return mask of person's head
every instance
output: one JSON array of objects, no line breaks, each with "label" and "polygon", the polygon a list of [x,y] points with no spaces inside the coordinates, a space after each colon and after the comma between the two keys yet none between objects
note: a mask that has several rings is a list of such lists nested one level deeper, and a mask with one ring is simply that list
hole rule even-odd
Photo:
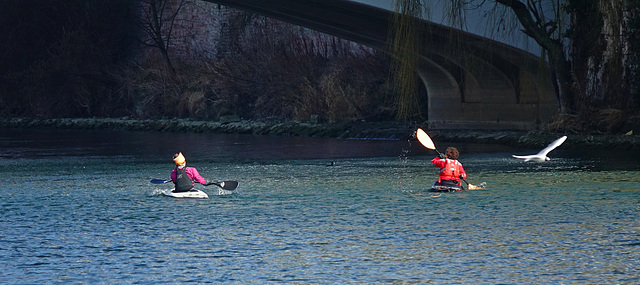
[{"label": "person's head", "polygon": [[186,165],[186,160],[182,154],[181,152],[174,154],[173,159],[173,160],[177,166],[182,166]]},{"label": "person's head", "polygon": [[458,159],[459,155],[459,151],[454,147],[448,147],[446,150],[446,157],[452,159]]}]

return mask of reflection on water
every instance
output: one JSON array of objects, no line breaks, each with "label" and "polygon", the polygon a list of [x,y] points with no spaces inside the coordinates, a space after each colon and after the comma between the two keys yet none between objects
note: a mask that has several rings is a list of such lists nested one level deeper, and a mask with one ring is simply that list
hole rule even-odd
[{"label": "reflection on water", "polygon": [[155,160],[160,159],[164,160],[180,150],[189,157],[205,161],[247,161],[281,159],[304,159],[354,157],[391,156],[402,155],[402,147],[410,147],[410,142],[386,141],[367,141],[298,137],[265,136],[233,134],[163,133],[134,132],[55,130],[30,130],[0,129],[0,157],[11,158],[23,157],[28,158],[70,156],[127,156]]},{"label": "reflection on water", "polygon": [[[0,191],[0,271],[0,283],[217,283],[492,283],[574,283],[603,284],[640,282],[640,223],[637,218],[640,207],[640,174],[635,157],[612,159],[605,155],[576,154],[565,148],[552,152],[554,160],[544,164],[524,163],[509,157],[514,153],[527,153],[531,150],[507,149],[495,146],[459,145],[470,183],[488,182],[485,190],[435,195],[424,190],[436,177],[436,169],[427,164],[434,154],[420,148],[416,142],[376,142],[228,135],[111,132],[4,130],[0,139],[0,173],[4,187]],[[217,196],[213,186],[200,187],[212,196],[209,200],[184,200],[168,198],[158,194],[169,185],[149,185],[149,178],[167,178],[172,167],[170,157],[178,149],[186,153],[189,164],[198,168],[205,178],[239,180],[240,186],[234,195]]]}]

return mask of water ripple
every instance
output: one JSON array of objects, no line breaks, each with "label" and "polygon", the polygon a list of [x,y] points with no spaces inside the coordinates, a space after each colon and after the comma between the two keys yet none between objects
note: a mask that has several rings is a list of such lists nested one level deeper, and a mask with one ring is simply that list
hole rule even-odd
[{"label": "water ripple", "polygon": [[[95,284],[132,283],[220,283],[257,284],[270,282],[287,283],[416,283],[552,284],[569,283],[606,284],[640,283],[640,223],[637,218],[640,203],[640,173],[635,170],[600,169],[602,161],[594,158],[560,157],[548,164],[529,164],[498,157],[511,155],[496,153],[465,153],[464,161],[471,183],[487,182],[487,189],[457,193],[434,194],[425,191],[437,173],[428,163],[430,156],[335,158],[336,166],[326,167],[327,159],[273,159],[237,162],[196,159],[216,156],[208,152],[192,150],[193,163],[205,177],[239,180],[240,186],[235,194],[219,196],[216,187],[202,188],[210,194],[210,199],[197,200],[168,198],[160,195],[169,185],[150,185],[149,178],[166,178],[172,166],[165,160],[147,160],[145,154],[117,156],[73,156],[79,149],[70,151],[71,156],[26,158],[32,150],[23,150],[20,158],[0,158],[3,187],[0,191],[0,267],[2,284],[90,283]],[[197,136],[193,136],[199,145],[212,144]]]}]

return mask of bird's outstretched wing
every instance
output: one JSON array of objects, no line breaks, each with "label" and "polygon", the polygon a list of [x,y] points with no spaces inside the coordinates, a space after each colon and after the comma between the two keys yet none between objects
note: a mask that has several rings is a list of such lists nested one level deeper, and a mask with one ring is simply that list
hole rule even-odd
[{"label": "bird's outstretched wing", "polygon": [[524,156],[512,155],[512,157],[522,159],[526,159],[531,157],[529,156]]},{"label": "bird's outstretched wing", "polygon": [[534,156],[533,155],[521,156],[516,155],[512,155],[512,157],[520,159],[524,159],[525,162],[531,161]]},{"label": "bird's outstretched wing", "polygon": [[546,147],[540,151],[537,155],[547,156],[547,154],[562,144],[567,138],[567,136],[564,136],[554,141]]}]

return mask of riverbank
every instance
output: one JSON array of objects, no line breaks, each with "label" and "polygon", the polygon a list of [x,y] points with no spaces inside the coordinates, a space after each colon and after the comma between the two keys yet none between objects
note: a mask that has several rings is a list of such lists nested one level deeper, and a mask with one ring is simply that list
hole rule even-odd
[{"label": "riverbank", "polygon": [[[66,118],[44,119],[22,118],[1,118],[0,127],[5,128],[44,128],[94,130],[117,130],[163,132],[227,133],[263,135],[298,136],[366,140],[403,140],[414,139],[414,133],[417,128],[422,128],[427,131],[434,141],[445,142],[486,143],[508,145],[517,145],[523,147],[539,148],[547,145],[561,134],[536,131],[520,131],[498,130],[492,131],[470,130],[429,130],[426,124],[399,122],[366,122],[362,121],[342,123],[315,123],[288,121],[284,122],[267,122],[242,120],[238,119],[220,122],[191,120],[187,119],[168,119],[146,120],[123,118]],[[591,149],[640,150],[640,138],[636,135],[588,134],[567,134],[570,138],[563,144],[574,148]]]}]

